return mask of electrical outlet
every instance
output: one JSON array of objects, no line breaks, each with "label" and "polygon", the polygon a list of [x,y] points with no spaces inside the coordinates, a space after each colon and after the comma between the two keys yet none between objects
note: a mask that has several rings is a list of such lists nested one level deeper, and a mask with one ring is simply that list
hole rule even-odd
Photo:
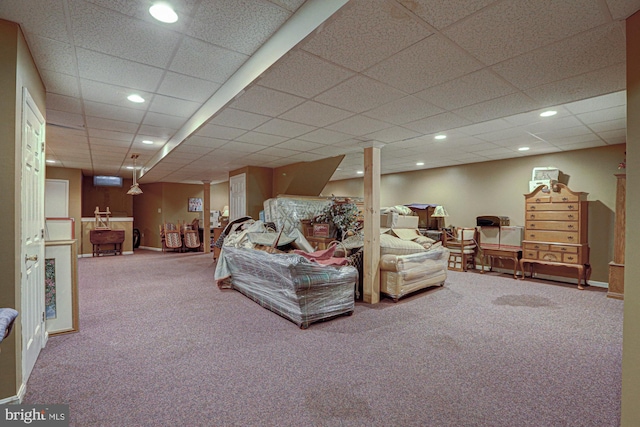
[{"label": "electrical outlet", "polygon": [[160,215],[161,211],[161,208],[158,208],[158,212]]}]

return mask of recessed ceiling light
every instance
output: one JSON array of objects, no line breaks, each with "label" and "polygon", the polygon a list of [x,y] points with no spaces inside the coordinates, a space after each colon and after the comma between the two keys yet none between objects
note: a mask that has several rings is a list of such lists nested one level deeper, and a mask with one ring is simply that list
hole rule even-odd
[{"label": "recessed ceiling light", "polygon": [[127,99],[130,101],[136,103],[144,103],[145,101],[146,100],[139,95],[137,94],[132,94],[127,97]]},{"label": "recessed ceiling light", "polygon": [[49,164],[56,163],[56,161],[51,159],[47,159],[46,162],[47,163],[51,163]]},{"label": "recessed ceiling light", "polygon": [[447,138],[447,136],[443,134],[439,134],[434,137],[434,139],[438,140],[442,140]]},{"label": "recessed ceiling light", "polygon": [[553,110],[550,110],[540,113],[541,118],[542,117],[549,117],[553,116],[557,114],[557,111]]},{"label": "recessed ceiling light", "polygon": [[527,151],[531,148],[529,147],[522,147],[518,148],[518,151]]},{"label": "recessed ceiling light", "polygon": [[359,174],[363,174],[365,172],[361,171],[358,171],[355,173]]},{"label": "recessed ceiling light", "polygon": [[135,169],[132,167],[134,166],[127,166],[126,169],[131,170]]},{"label": "recessed ceiling light", "polygon": [[156,3],[149,8],[149,13],[157,20],[166,23],[174,23],[178,20],[178,16],[171,6],[165,3]]},{"label": "recessed ceiling light", "polygon": [[420,162],[416,163],[416,166],[423,166],[424,164],[424,162]]},{"label": "recessed ceiling light", "polygon": [[154,144],[154,142],[150,140],[143,140],[142,143],[145,144],[150,145]]}]

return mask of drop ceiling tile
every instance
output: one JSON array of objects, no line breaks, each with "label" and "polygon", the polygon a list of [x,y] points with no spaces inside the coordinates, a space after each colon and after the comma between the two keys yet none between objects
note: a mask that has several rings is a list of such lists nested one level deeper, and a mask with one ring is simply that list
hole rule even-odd
[{"label": "drop ceiling tile", "polygon": [[209,99],[220,86],[220,84],[205,80],[168,71],[165,75],[156,93],[170,97],[182,99],[202,103]]},{"label": "drop ceiling tile", "polygon": [[55,94],[51,94],[47,93],[46,102],[47,109],[56,110],[73,113],[80,114],[82,113],[82,108],[80,99],[73,97],[63,95]]},{"label": "drop ceiling tile", "polygon": [[239,129],[226,126],[217,125],[217,124],[208,123],[197,131],[196,135],[206,137],[216,138],[230,140],[235,138],[245,133],[246,130]]},{"label": "drop ceiling tile", "polygon": [[592,124],[588,127],[595,132],[605,132],[623,129],[626,130],[626,118],[620,119]]},{"label": "drop ceiling tile", "polygon": [[168,115],[186,118],[190,117],[200,108],[201,104],[181,99],[160,95],[154,95],[149,104],[149,111]]},{"label": "drop ceiling tile", "polygon": [[404,91],[407,93],[412,94],[478,70],[482,67],[482,64],[458,48],[442,36],[433,35],[388,58],[365,72],[366,75]]},{"label": "drop ceiling tile", "polygon": [[189,35],[234,51],[241,52],[248,55],[252,54],[277,31],[291,15],[290,11],[281,8],[271,3],[257,0],[237,0],[232,2],[210,1],[201,3],[187,31]]},{"label": "drop ceiling tile", "polygon": [[434,116],[408,123],[403,126],[409,129],[426,134],[435,133],[449,129],[453,129],[465,126],[470,125],[471,121],[453,113],[447,112]]},{"label": "drop ceiling tile", "polygon": [[298,49],[287,54],[262,75],[258,81],[259,85],[282,91],[307,98],[311,98],[338,84],[354,75],[353,72]]},{"label": "drop ceiling tile", "polygon": [[322,127],[346,118],[352,116],[353,113],[312,101],[308,101],[279,116],[281,117],[279,118],[314,126]]},{"label": "drop ceiling tile", "polygon": [[198,40],[192,38],[186,37],[182,42],[169,68],[172,71],[186,75],[218,83],[223,83],[248,59],[247,55],[242,54],[235,52]]},{"label": "drop ceiling tile", "polygon": [[444,34],[484,63],[491,65],[582,32],[586,28],[593,28],[605,23],[606,19],[598,2],[587,0],[576,0],[568,2],[558,2],[550,0],[542,0],[535,2],[496,2],[492,5],[445,29]]},{"label": "drop ceiling tile", "polygon": [[40,73],[44,81],[47,82],[47,94],[51,93],[80,98],[80,92],[78,78],[72,75],[55,72],[50,70],[42,69]]},{"label": "drop ceiling tile", "polygon": [[186,121],[185,117],[180,117],[172,115],[169,115],[150,111],[146,113],[142,125],[158,126],[162,126],[174,129],[179,129]]},{"label": "drop ceiling tile", "polygon": [[292,150],[274,147],[268,147],[261,150],[259,154],[264,154],[278,157],[283,158],[287,158],[292,155],[295,154]]},{"label": "drop ceiling tile", "polygon": [[447,110],[452,110],[479,103],[510,94],[516,91],[514,87],[498,76],[487,69],[483,69],[426,89],[415,94],[415,96],[430,102],[432,104]]},{"label": "drop ceiling tile", "polygon": [[49,38],[65,42],[69,42],[68,33],[65,24],[64,2],[61,0],[34,0],[29,2],[22,0],[2,0],[0,3],[0,16],[7,20],[20,23],[24,32],[26,27],[30,30],[27,33]]},{"label": "drop ceiling tile", "polygon": [[161,141],[167,141],[176,133],[177,129],[173,128],[156,126],[142,125],[138,131],[138,135],[158,142]]},{"label": "drop ceiling tile", "polygon": [[305,134],[298,137],[298,139],[330,145],[331,144],[338,144],[342,142],[351,138],[351,135],[340,132],[333,131],[328,129],[318,129],[316,130]]},{"label": "drop ceiling tile", "polygon": [[317,129],[315,127],[285,120],[274,118],[254,129],[257,132],[280,136],[292,138],[299,136]]},{"label": "drop ceiling tile", "polygon": [[163,68],[168,65],[172,54],[180,39],[180,35],[166,27],[142,21],[109,9],[105,9],[84,1],[70,1],[69,6],[75,41],[84,48],[141,63]]},{"label": "drop ceiling tile", "polygon": [[519,112],[526,111],[530,111],[540,107],[540,105],[522,93],[517,92],[513,94],[458,109],[454,111],[458,116],[463,117],[472,122],[478,123],[502,117]]},{"label": "drop ceiling tile", "polygon": [[[543,139],[547,142],[555,146],[563,146],[590,141],[593,141],[599,139],[595,134],[591,133],[584,133],[582,134],[570,135],[564,136],[560,136],[552,134],[546,135]],[[601,144],[603,144],[601,140]]]},{"label": "drop ceiling tile", "polygon": [[359,115],[357,115],[346,119],[328,126],[327,127],[328,129],[356,136],[360,136],[375,132],[392,126],[391,124]]},{"label": "drop ceiling tile", "polygon": [[304,98],[298,97],[290,94],[259,86],[251,86],[245,93],[230,104],[231,108],[274,117],[279,115],[304,102]]},{"label": "drop ceiling tile", "polygon": [[600,139],[593,139],[595,140],[581,142],[576,144],[564,145],[560,147],[561,151],[571,151],[575,150],[582,149],[597,147],[605,145]]},{"label": "drop ceiling tile", "polygon": [[626,70],[625,63],[619,63],[612,66],[534,88],[526,90],[525,93],[533,99],[537,100],[542,105],[552,105],[557,103],[560,98],[564,102],[570,102],[598,96],[613,92],[624,90],[626,86]]},{"label": "drop ceiling tile", "polygon": [[37,66],[39,70],[49,70],[72,75],[76,73],[76,64],[74,48],[71,44],[62,42],[49,38],[33,35],[29,40],[28,44],[34,58],[37,58]]},{"label": "drop ceiling tile", "polygon": [[343,149],[338,146],[334,145],[335,146],[323,146],[310,151],[313,153],[317,153],[316,154],[328,157],[340,155],[346,153]]},{"label": "drop ceiling tile", "polygon": [[248,132],[235,139],[238,141],[250,143],[258,145],[267,146],[273,146],[279,144],[288,138],[255,132]]},{"label": "drop ceiling tile", "polygon": [[[105,104],[110,104],[136,110],[146,110],[149,104],[148,101],[151,97],[149,93],[132,89],[105,83],[82,79],[80,83],[85,104],[89,101],[93,101]],[[137,93],[147,100],[147,102],[141,103],[134,103],[128,100],[127,96],[133,93]]]},{"label": "drop ceiling tile", "polygon": [[234,144],[228,144],[219,149],[223,152],[232,152],[237,154],[235,155],[239,155],[239,153],[253,153],[261,151],[265,148],[263,145],[260,145],[234,141]]},{"label": "drop ceiling tile", "polygon": [[92,129],[112,130],[131,134],[135,134],[137,132],[139,125],[136,123],[107,119],[99,117],[86,116],[87,126]]},{"label": "drop ceiling tile", "polygon": [[144,118],[144,111],[130,108],[126,108],[115,105],[111,105],[103,103],[88,101],[85,100],[84,104],[86,114],[90,116],[99,117],[108,119],[138,123]]},{"label": "drop ceiling tile", "polygon": [[120,132],[109,130],[93,129],[89,129],[88,131],[91,143],[93,143],[94,139],[100,139],[111,140],[124,141],[130,143],[134,140],[134,134],[130,133]]},{"label": "drop ceiling tile", "polygon": [[435,28],[441,29],[476,12],[477,11],[495,2],[495,0],[416,0],[412,1],[402,1],[400,2],[413,13]]},{"label": "drop ceiling tile", "polygon": [[176,153],[184,153],[195,154],[201,157],[209,153],[216,148],[225,145],[223,141],[206,138],[206,143],[201,145],[197,145],[187,142],[182,144],[175,149]]},{"label": "drop ceiling tile", "polygon": [[[322,31],[303,44],[303,49],[307,51],[356,71],[362,71],[395,53],[432,34],[432,32],[414,18],[402,7],[394,3],[381,0],[360,0],[351,2],[335,15],[324,27]],[[343,42],[349,40],[348,45]]]},{"label": "drop ceiling tile", "polygon": [[[607,67],[625,61],[625,39],[618,23],[613,23],[577,35],[573,37],[507,60],[493,66],[492,70],[518,88],[523,90],[547,84]],[[535,69],[542,69],[547,71],[542,73],[530,72]]]},{"label": "drop ceiling tile", "polygon": [[537,135],[542,133],[577,127],[583,125],[575,116],[558,117],[554,116],[541,121],[521,127],[526,131]]},{"label": "drop ceiling tile", "polygon": [[407,96],[400,99],[393,100],[378,107],[365,112],[364,115],[372,118],[399,125],[445,112],[440,108],[426,101],[413,96]]},{"label": "drop ceiling tile", "polygon": [[394,126],[389,128],[378,131],[365,135],[366,137],[371,139],[375,141],[380,141],[386,143],[391,143],[401,141],[407,139],[414,138],[420,136],[421,134],[398,126]]},{"label": "drop ceiling tile", "polygon": [[222,111],[209,122],[212,124],[227,127],[232,127],[247,130],[251,130],[269,120],[271,117],[228,108]]},{"label": "drop ceiling tile", "polygon": [[456,131],[467,135],[475,136],[490,132],[502,130],[514,127],[514,125],[503,119],[497,119],[458,128]]},{"label": "drop ceiling tile", "polygon": [[275,146],[277,148],[299,151],[309,151],[325,146],[322,144],[305,141],[297,139],[293,139],[281,143]]},{"label": "drop ceiling tile", "polygon": [[614,20],[622,20],[627,18],[634,13],[640,9],[640,1],[636,0],[606,0],[607,5],[609,9]]},{"label": "drop ceiling tile", "polygon": [[601,138],[609,145],[621,144],[626,143],[627,136],[626,135],[626,130],[617,130],[613,131],[602,132],[597,135]]},{"label": "drop ceiling tile", "polygon": [[403,92],[389,86],[363,76],[358,75],[337,85],[333,88],[317,96],[314,100],[331,106],[358,113],[371,109],[383,104],[396,100],[405,96]]},{"label": "drop ceiling tile", "polygon": [[284,159],[289,164],[292,162],[311,162],[323,159],[325,157],[318,154],[307,152],[298,152]]},{"label": "drop ceiling tile", "polygon": [[578,114],[577,116],[579,120],[588,125],[615,120],[620,120],[626,118],[626,105],[622,105],[616,107]]},{"label": "drop ceiling tile", "polygon": [[578,114],[597,110],[626,105],[626,101],[627,97],[626,90],[620,91],[597,97],[583,100],[567,104],[563,107],[574,114]]},{"label": "drop ceiling tile", "polygon": [[81,114],[76,114],[63,111],[51,110],[47,110],[47,121],[51,124],[60,126],[73,128],[77,129],[84,128],[84,120]]}]

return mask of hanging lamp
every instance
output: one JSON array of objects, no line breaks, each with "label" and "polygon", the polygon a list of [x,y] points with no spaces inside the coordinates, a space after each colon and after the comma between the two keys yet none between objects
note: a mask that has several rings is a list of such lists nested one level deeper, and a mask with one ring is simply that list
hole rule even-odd
[{"label": "hanging lamp", "polygon": [[134,195],[132,196],[138,195],[143,193],[143,192],[139,187],[137,182],[136,173],[136,161],[139,156],[138,154],[132,154],[131,158],[133,159],[133,184],[127,192],[128,195]]}]

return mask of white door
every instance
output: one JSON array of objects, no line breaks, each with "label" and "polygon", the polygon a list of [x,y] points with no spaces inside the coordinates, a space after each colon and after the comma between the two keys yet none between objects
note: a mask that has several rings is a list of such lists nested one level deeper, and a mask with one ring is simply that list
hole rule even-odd
[{"label": "white door", "polygon": [[44,314],[45,296],[44,269],[44,191],[45,177],[44,162],[45,120],[25,87],[23,94],[22,135],[22,154],[21,201],[22,210],[21,225],[22,246],[21,251],[21,310],[20,314],[22,333],[23,384],[26,384],[41,349],[45,342]]},{"label": "white door", "polygon": [[241,174],[230,177],[230,204],[229,221],[231,221],[246,216],[246,174]]}]

